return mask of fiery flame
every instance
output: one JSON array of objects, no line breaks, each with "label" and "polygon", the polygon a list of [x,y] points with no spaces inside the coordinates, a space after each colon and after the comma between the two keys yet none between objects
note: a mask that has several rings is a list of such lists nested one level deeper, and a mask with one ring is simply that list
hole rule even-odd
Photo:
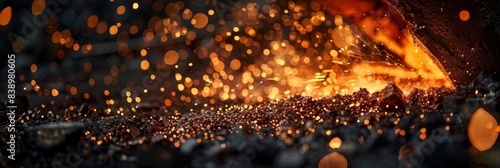
[{"label": "fiery flame", "polygon": [[[353,82],[352,87],[364,87],[371,91],[375,91],[379,90],[385,85],[387,81],[393,81],[407,93],[411,89],[415,87],[422,89],[426,89],[430,87],[443,87],[454,88],[453,84],[449,78],[446,72],[439,63],[424,46],[418,46],[413,42],[414,40],[408,28],[399,28],[402,27],[409,27],[408,23],[403,20],[399,14],[390,13],[395,10],[388,5],[380,5],[376,3],[384,3],[373,0],[341,0],[337,1],[316,1],[325,7],[327,12],[334,15],[339,15],[350,18],[360,29],[364,33],[372,39],[376,43],[382,45],[400,58],[405,66],[398,66],[374,64],[362,63],[353,65],[353,76],[358,79]],[[370,80],[376,74],[389,76],[392,78],[385,78],[381,80]],[[331,89],[327,86],[327,90]]]},{"label": "fiery flame", "polygon": [[[386,16],[383,12],[387,7],[368,0],[304,1],[272,1],[250,2],[238,1],[223,5],[206,0],[204,5],[180,1],[164,4],[162,0],[147,4],[135,3],[131,6],[121,5],[112,8],[114,14],[125,17],[151,7],[155,16],[131,18],[116,21],[103,14],[96,13],[87,17],[82,30],[58,29],[59,19],[50,20],[45,27],[52,27],[49,37],[57,53],[57,58],[50,65],[50,71],[58,71],[65,68],[67,73],[71,67],[56,63],[77,58],[88,58],[92,56],[108,55],[109,72],[101,76],[93,73],[98,70],[86,59],[81,64],[84,83],[88,83],[77,88],[69,83],[79,83],[83,81],[70,81],[72,73],[66,77],[58,78],[58,83],[68,83],[65,91],[60,87],[56,88],[36,81],[28,76],[26,80],[32,80],[31,87],[40,95],[58,97],[70,94],[74,96],[82,95],[86,99],[90,98],[96,88],[105,87],[96,94],[103,91],[114,92],[112,88],[126,88],[120,92],[134,94],[120,94],[125,103],[131,104],[149,101],[147,97],[162,100],[167,107],[187,103],[200,104],[207,107],[220,101],[240,101],[244,103],[278,100],[293,95],[323,97],[335,94],[349,94],[364,88],[371,92],[378,91],[392,81],[406,92],[415,87],[426,89],[430,87],[454,87],[447,75],[440,65],[424,47],[415,45],[409,31],[399,28],[408,24],[400,18]],[[2,12],[2,24],[9,24],[10,8]],[[44,6],[42,1],[32,7],[32,14],[37,15]],[[132,88],[141,82],[158,84],[151,88]],[[33,74],[40,73],[37,65],[33,64],[30,69]],[[145,79],[138,82],[133,74],[143,74]],[[106,105],[116,105],[114,98],[106,99]],[[146,95],[157,92],[160,97]],[[111,42],[95,43],[106,39]],[[121,60],[125,64],[113,65]],[[115,94],[108,92],[106,96]],[[19,41],[25,40],[19,36]]]}]

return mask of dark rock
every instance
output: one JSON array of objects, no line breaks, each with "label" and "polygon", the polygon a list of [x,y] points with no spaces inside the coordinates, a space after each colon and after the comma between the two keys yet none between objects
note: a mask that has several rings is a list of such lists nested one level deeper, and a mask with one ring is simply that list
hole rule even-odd
[{"label": "dark rock", "polygon": [[424,92],[424,91],[417,88],[413,88],[407,98],[407,101],[408,105],[418,105],[419,100],[422,94],[423,96]]},{"label": "dark rock", "polygon": [[483,71],[468,85],[468,89],[471,90],[477,90],[479,95],[479,93],[484,94],[486,94],[490,92],[498,92],[500,88],[500,84],[498,81],[498,79],[496,79],[492,76],[494,75],[488,71]]},{"label": "dark rock", "polygon": [[390,112],[400,112],[404,111],[405,102],[405,98],[403,93],[402,90],[397,87],[394,83],[390,83],[390,84],[386,86],[383,90],[376,94],[374,94],[374,98],[377,100],[377,104],[385,110],[389,111]]}]

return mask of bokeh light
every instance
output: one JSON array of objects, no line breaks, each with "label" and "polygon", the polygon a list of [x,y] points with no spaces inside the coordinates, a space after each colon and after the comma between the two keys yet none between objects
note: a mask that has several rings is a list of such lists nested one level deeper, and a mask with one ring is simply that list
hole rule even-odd
[{"label": "bokeh light", "polygon": [[321,159],[319,163],[318,168],[346,168],[348,167],[348,163],[346,158],[342,155],[336,152],[333,152],[325,156]]},{"label": "bokeh light", "polygon": [[498,135],[497,126],[498,128],[498,123],[494,117],[488,112],[482,108],[478,108],[472,115],[468,127],[468,136],[470,141],[474,147],[480,151],[485,151],[491,148],[495,143],[497,139]]}]

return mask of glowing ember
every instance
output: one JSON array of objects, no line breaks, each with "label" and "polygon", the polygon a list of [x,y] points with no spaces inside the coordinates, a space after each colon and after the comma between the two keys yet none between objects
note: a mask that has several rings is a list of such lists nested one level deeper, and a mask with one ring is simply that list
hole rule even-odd
[{"label": "glowing ember", "polygon": [[[401,30],[400,27],[405,27],[407,23],[402,25],[395,19],[391,20],[387,14],[379,13],[372,13],[369,11],[383,11],[387,10],[385,6],[377,7],[380,10],[376,10],[376,1],[317,1],[325,6],[328,12],[335,15],[340,15],[350,18],[359,28],[363,32],[372,39],[376,43],[381,45],[399,57],[403,65],[395,66],[399,64],[385,65],[387,66],[370,64],[355,65],[358,74],[354,75],[357,78],[362,78],[354,82],[363,81],[363,79],[370,79],[378,75],[385,75],[385,78],[373,81],[375,84],[392,80],[407,93],[413,87],[424,89],[431,87],[445,87],[454,88],[453,84],[446,73],[443,69],[438,61],[427,51],[424,46],[417,46],[413,41],[417,40],[412,37],[407,29]],[[356,86],[366,86],[371,91],[373,91],[370,84],[365,84],[366,80]],[[339,16],[335,21],[336,24],[343,24]],[[373,87],[381,87],[376,85]],[[346,40],[349,38],[343,38]]]}]

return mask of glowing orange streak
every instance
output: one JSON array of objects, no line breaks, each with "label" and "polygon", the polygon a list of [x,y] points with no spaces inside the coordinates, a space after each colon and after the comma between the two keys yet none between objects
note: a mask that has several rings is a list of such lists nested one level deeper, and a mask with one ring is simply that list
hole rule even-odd
[{"label": "glowing orange streak", "polygon": [[[439,62],[435,60],[433,56],[424,52],[424,48],[420,48],[410,41],[412,38],[408,30],[399,27],[407,27],[408,23],[399,15],[391,15],[391,20],[385,17],[381,19],[374,18],[377,15],[382,15],[382,11],[394,9],[388,7],[384,2],[373,0],[340,0],[320,1],[316,1],[326,8],[326,11],[333,15],[340,15],[348,18],[352,21],[368,36],[375,42],[383,45],[389,50],[403,59],[406,65],[413,69],[415,69],[423,80],[439,87],[442,86],[451,88],[455,88],[453,84]],[[381,3],[385,5],[376,5]]]}]

